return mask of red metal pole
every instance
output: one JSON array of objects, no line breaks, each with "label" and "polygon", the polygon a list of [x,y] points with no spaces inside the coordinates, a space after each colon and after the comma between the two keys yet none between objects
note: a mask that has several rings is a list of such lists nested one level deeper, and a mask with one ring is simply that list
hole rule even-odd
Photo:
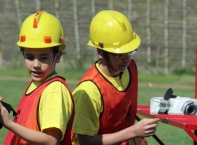
[{"label": "red metal pole", "polygon": [[196,72],[195,70],[195,99],[197,99],[197,44],[196,46],[196,55],[195,68]]},{"label": "red metal pole", "polygon": [[[197,99],[197,44],[196,47],[196,58],[194,59],[196,59],[195,63],[195,67],[196,71],[195,72],[195,99]],[[194,130],[195,135],[197,135],[197,130]],[[197,144],[194,140],[194,145],[197,145]]]}]

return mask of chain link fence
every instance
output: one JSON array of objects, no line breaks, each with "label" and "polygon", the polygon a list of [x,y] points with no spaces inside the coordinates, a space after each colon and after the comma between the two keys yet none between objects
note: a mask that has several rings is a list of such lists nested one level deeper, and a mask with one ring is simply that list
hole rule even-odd
[{"label": "chain link fence", "polygon": [[128,16],[135,30],[142,40],[142,43],[137,53],[134,57],[137,63],[138,67],[154,73],[169,73],[174,70],[179,69],[194,70],[195,66],[195,51],[197,32],[196,28],[197,28],[197,0],[107,0],[35,0],[0,0],[0,20],[1,18],[0,29],[1,33],[0,38],[0,69],[5,69],[11,67],[18,67],[22,66],[22,57],[16,44],[18,38],[17,38],[22,22],[27,16],[40,10],[44,10],[52,14],[59,18],[63,25],[67,47],[59,67],[70,69],[87,69],[97,58],[96,50],[87,46],[89,29],[89,25],[92,18],[99,10],[108,9],[118,10]]}]

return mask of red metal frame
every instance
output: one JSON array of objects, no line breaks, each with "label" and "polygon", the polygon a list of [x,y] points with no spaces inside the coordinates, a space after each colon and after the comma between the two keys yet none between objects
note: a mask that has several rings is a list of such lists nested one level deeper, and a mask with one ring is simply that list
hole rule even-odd
[{"label": "red metal frame", "polygon": [[[160,114],[150,114],[150,106],[138,106],[137,109],[137,113],[143,116],[150,118],[160,118],[160,121],[163,123],[174,126],[180,128],[184,129],[188,134],[194,141],[194,145],[197,145],[197,115],[178,115]],[[195,83],[195,96],[194,96],[197,100],[197,44],[196,47],[196,64]]]},{"label": "red metal frame", "polygon": [[190,136],[190,138],[191,136],[196,143],[197,141],[197,137],[193,131],[193,130],[197,130],[197,116],[191,115],[177,115],[161,114],[150,114],[150,106],[138,106],[137,111],[137,113],[143,116],[150,118],[160,118],[160,121],[163,123],[174,126],[180,128],[184,129]]},{"label": "red metal frame", "polygon": [[[196,70],[195,77],[195,97],[197,100],[197,44],[196,46],[196,62],[195,66]],[[197,137],[197,129],[195,130],[194,131],[194,132]],[[197,145],[197,142],[194,142],[194,145]]]},{"label": "red metal frame", "polygon": [[197,100],[197,44],[196,46],[196,62],[195,69],[196,67],[195,80],[195,97]]}]

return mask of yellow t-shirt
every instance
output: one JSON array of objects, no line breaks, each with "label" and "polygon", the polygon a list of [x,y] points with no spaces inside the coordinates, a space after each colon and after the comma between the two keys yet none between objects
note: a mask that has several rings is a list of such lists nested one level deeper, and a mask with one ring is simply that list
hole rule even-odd
[{"label": "yellow t-shirt", "polygon": [[[99,118],[101,113],[103,109],[100,92],[99,91],[97,87],[93,82],[89,81],[85,81],[80,84],[73,92],[74,99],[75,105],[75,117],[74,119],[72,131],[79,134],[87,135],[92,136],[97,135],[99,127]],[[96,64],[96,66],[100,72],[104,75],[104,77],[114,85],[118,90],[122,91],[126,89],[129,83],[129,71],[127,70],[123,73],[121,79],[119,76],[115,77],[109,77],[102,73],[98,66],[98,64]]]},{"label": "yellow t-shirt", "polygon": [[[67,125],[68,121],[69,122],[72,112],[73,105],[72,102],[68,89],[65,86],[65,85],[58,81],[55,81],[48,85],[43,92],[40,99],[39,110],[39,120],[41,131],[42,131],[45,129],[54,127],[60,129],[62,133],[62,137],[61,140],[63,139]],[[28,93],[32,91],[38,87],[41,83],[37,82],[32,82],[27,92]],[[53,77],[56,75],[52,76]]]}]

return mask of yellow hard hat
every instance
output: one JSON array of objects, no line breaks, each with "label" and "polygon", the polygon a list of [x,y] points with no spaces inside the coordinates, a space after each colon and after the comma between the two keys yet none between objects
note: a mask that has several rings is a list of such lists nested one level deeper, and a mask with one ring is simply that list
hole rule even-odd
[{"label": "yellow hard hat", "polygon": [[101,10],[92,20],[90,26],[90,33],[89,35],[90,39],[88,43],[89,46],[92,46],[103,50],[109,52],[118,54],[131,52],[132,51],[138,48],[141,42],[141,40],[139,36],[135,33],[127,17],[123,14],[117,11],[111,10]]},{"label": "yellow hard hat", "polygon": [[50,47],[59,46],[59,50],[61,51],[66,48],[65,47],[64,34],[62,26],[59,20],[54,16],[44,11],[41,11],[31,15],[25,19],[21,27],[20,33],[19,35],[19,39],[17,43],[18,46],[28,48],[46,48]]}]

